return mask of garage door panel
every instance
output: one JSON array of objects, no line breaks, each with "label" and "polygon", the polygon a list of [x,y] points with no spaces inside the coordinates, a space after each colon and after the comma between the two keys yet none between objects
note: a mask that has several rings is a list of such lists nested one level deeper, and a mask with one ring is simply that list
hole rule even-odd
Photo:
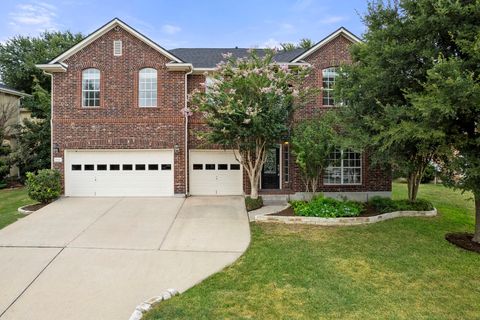
[{"label": "garage door panel", "polygon": [[239,195],[243,194],[243,173],[239,164],[234,155],[233,151],[209,150],[190,150],[190,166],[189,170],[190,176],[190,193],[193,195]]},{"label": "garage door panel", "polygon": [[[171,196],[174,192],[173,169],[173,150],[150,150],[140,151],[136,150],[128,151],[100,150],[79,151],[67,150],[65,154],[65,193],[69,196]],[[169,170],[162,170],[162,166],[172,168]]]}]

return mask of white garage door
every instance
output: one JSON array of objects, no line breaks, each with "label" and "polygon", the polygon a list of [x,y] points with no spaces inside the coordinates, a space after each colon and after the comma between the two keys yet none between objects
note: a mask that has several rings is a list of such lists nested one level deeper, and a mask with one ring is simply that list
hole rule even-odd
[{"label": "white garage door", "polygon": [[243,190],[242,169],[235,157],[233,151],[205,150],[190,150],[190,167],[189,171],[190,187],[190,193],[193,195],[239,195],[243,194]]},{"label": "white garage door", "polygon": [[95,150],[65,150],[65,195],[70,196],[170,196],[174,195],[173,150],[135,150],[129,151]]}]

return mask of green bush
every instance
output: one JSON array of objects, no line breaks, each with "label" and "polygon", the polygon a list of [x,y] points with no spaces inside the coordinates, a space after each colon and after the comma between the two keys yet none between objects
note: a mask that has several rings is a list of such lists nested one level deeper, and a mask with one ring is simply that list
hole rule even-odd
[{"label": "green bush", "polygon": [[294,211],[295,215],[301,216],[324,217],[351,217],[358,216],[361,212],[363,208],[362,204],[357,202],[349,201],[342,201],[330,198],[325,198],[321,196],[317,196],[308,202],[304,201],[291,201],[290,203]]},{"label": "green bush", "polygon": [[433,210],[433,205],[429,201],[422,199],[418,199],[413,202],[405,199],[401,200],[394,200],[389,198],[379,197],[372,197],[367,204],[371,208],[376,212],[380,213],[384,213],[396,211],[426,211]]},{"label": "green bush", "polygon": [[426,168],[423,176],[421,180],[421,183],[428,183],[432,182],[435,178],[437,172],[435,166],[431,164],[429,164]]},{"label": "green bush", "polygon": [[60,173],[56,170],[47,169],[39,170],[37,174],[30,172],[26,174],[27,179],[26,180],[27,191],[30,198],[41,203],[49,203],[54,200],[60,196],[62,190]]},{"label": "green bush", "polygon": [[263,205],[263,201],[262,197],[258,197],[257,199],[252,199],[251,197],[247,196],[245,199],[245,203],[247,211],[250,211],[255,210],[262,207]]}]

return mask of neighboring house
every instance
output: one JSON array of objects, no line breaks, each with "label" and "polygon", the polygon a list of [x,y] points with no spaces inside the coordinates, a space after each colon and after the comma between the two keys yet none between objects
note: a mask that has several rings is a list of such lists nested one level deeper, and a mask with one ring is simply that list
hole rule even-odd
[{"label": "neighboring house", "polygon": [[[31,112],[27,109],[21,107],[21,99],[29,95],[11,88],[5,85],[0,83],[0,118],[1,124],[4,128],[6,141],[1,142],[10,145],[13,150],[16,146],[16,140],[13,135],[14,135],[15,126],[23,123],[24,120],[31,117]],[[19,176],[19,171],[18,167],[14,166],[10,169],[10,177]]]},{"label": "neighboring house", "polygon": [[[52,166],[61,171],[64,177],[65,196],[151,196],[194,195],[238,195],[249,192],[248,179],[231,151],[226,151],[206,145],[197,139],[197,132],[206,129],[201,117],[197,114],[187,118],[182,111],[187,105],[187,94],[208,80],[208,75],[222,59],[222,53],[232,52],[234,56],[243,57],[248,55],[247,49],[235,48],[226,49],[200,48],[166,50],[118,19],[114,19],[50,62],[37,66],[53,76],[52,107]],[[349,45],[360,40],[344,28],[340,28],[310,49],[279,52],[275,57],[276,62],[289,65],[300,62],[312,64],[315,68],[309,84],[323,88],[323,93],[315,103],[298,112],[295,117],[302,120],[333,106],[331,91],[336,75],[335,67],[350,61]],[[389,171],[373,167],[365,154],[340,150],[332,155],[332,165],[323,179],[319,190],[331,195],[344,195],[364,199],[371,195],[390,196],[391,176]],[[286,138],[279,137],[278,146],[268,151],[268,158],[263,170],[260,194],[299,196],[305,190]]]}]

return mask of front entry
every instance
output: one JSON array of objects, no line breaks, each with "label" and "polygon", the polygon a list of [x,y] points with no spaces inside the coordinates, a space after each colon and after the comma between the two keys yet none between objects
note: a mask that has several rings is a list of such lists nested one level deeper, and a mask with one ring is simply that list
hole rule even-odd
[{"label": "front entry", "polygon": [[275,147],[271,148],[266,151],[266,159],[262,170],[261,185],[262,189],[280,189],[280,146]]}]

